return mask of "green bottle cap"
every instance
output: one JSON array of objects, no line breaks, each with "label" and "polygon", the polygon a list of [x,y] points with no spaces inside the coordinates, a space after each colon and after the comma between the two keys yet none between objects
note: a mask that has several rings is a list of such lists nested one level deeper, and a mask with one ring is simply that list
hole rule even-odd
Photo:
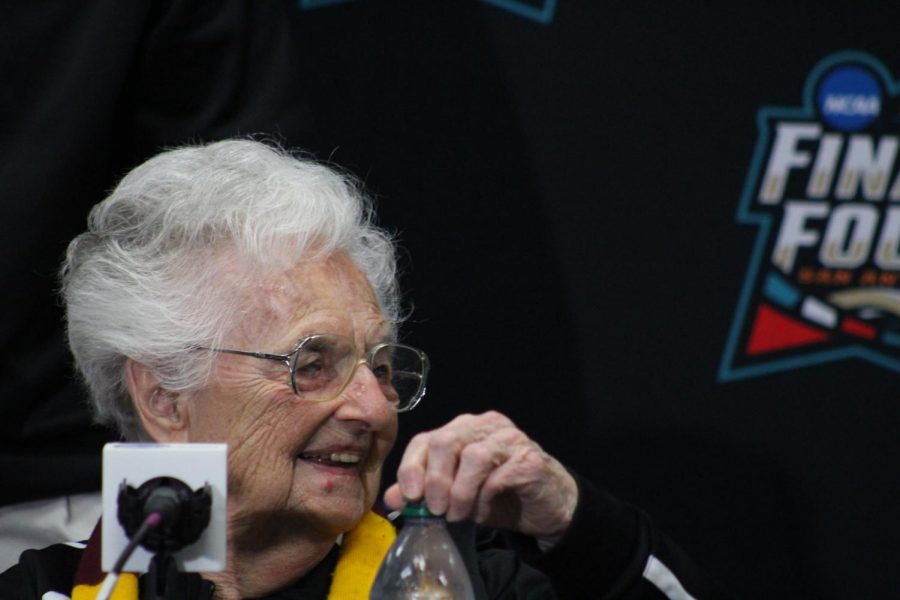
[{"label": "green bottle cap", "polygon": [[424,499],[416,501],[408,501],[401,513],[403,517],[434,517],[435,515],[428,509]]}]

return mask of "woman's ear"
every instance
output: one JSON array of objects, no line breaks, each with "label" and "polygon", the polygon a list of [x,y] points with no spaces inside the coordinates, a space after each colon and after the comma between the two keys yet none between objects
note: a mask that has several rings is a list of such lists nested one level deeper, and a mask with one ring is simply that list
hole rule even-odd
[{"label": "woman's ear", "polygon": [[126,379],[129,391],[144,428],[148,435],[155,441],[164,443],[187,442],[188,424],[188,416],[186,408],[181,401],[183,397],[179,394],[163,388],[155,374],[146,366],[129,358],[126,362]]}]

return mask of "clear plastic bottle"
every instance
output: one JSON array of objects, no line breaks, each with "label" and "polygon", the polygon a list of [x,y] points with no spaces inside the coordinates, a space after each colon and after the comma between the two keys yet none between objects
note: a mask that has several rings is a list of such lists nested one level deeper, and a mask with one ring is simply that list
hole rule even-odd
[{"label": "clear plastic bottle", "polygon": [[403,511],[404,525],[381,565],[370,592],[370,600],[474,600],[473,588],[463,560],[447,530],[445,520],[432,514],[422,502],[408,504]]}]

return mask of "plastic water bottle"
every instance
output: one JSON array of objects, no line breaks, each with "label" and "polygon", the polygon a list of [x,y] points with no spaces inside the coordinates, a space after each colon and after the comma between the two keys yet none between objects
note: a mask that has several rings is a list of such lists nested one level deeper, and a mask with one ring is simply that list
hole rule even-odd
[{"label": "plastic water bottle", "polygon": [[473,588],[463,560],[447,529],[445,519],[432,514],[423,502],[409,503],[402,512],[404,524],[398,536],[389,550],[378,571],[370,593],[370,600],[474,600]]}]

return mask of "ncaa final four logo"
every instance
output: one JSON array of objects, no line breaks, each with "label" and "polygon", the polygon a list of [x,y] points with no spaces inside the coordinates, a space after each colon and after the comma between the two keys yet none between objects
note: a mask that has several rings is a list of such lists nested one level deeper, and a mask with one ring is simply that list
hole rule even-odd
[{"label": "ncaa final four logo", "polygon": [[762,107],[757,114],[759,137],[738,208],[737,223],[758,227],[758,233],[719,371],[719,381],[729,381],[854,357],[900,373],[900,133],[900,87],[880,61],[862,52],[842,52],[826,58],[811,71],[804,88],[802,107]]}]

